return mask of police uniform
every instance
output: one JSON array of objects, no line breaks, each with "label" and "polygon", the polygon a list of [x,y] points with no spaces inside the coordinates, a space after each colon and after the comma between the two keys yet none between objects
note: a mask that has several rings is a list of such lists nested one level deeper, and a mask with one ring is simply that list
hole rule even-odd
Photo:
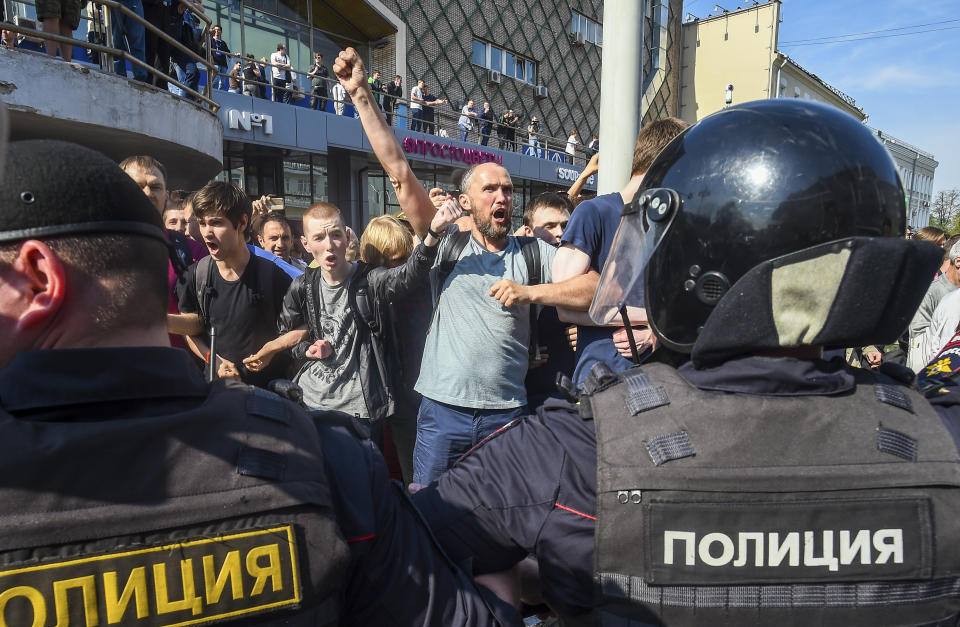
[{"label": "police uniform", "polygon": [[814,347],[889,343],[903,330],[921,298],[943,251],[894,237],[904,229],[902,190],[890,158],[862,126],[829,108],[808,103],[767,101],[742,105],[705,119],[677,138],[654,160],[640,191],[625,211],[590,312],[596,322],[607,323],[623,306],[636,304],[641,281],[650,325],[664,347],[691,356],[680,368],[653,362],[617,375],[598,364],[571,402],[552,400],[531,417],[485,444],[414,498],[453,559],[472,559],[475,572],[500,570],[531,553],[537,556],[544,600],[570,625],[811,625],[954,625],[960,615],[960,453],[960,400],[943,364],[940,378],[913,386],[910,374],[887,365],[874,373],[814,358]]},{"label": "police uniform", "polygon": [[[229,380],[206,384],[187,354],[177,348],[155,347],[71,348],[19,352],[0,372],[0,621],[7,625],[87,624],[148,625],[234,624],[253,625],[518,625],[517,612],[474,583],[441,552],[399,485],[389,482],[383,459],[356,429],[311,418],[298,406],[274,394]],[[134,183],[103,155],[62,142],[11,143],[11,165],[0,191],[5,216],[23,209],[17,229],[0,223],[0,238],[15,242],[35,236],[112,231],[164,240],[158,216]],[[69,219],[50,209],[53,197],[71,212]],[[43,186],[48,168],[58,170],[59,180]],[[158,287],[164,286],[163,265],[157,265]],[[77,190],[92,179],[103,183]]]}]

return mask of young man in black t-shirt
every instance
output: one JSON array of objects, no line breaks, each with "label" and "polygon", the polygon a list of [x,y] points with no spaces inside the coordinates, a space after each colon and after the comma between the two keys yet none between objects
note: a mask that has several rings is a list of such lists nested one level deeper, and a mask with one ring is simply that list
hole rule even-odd
[{"label": "young man in black t-shirt", "polygon": [[[243,366],[243,360],[277,335],[277,323],[284,296],[292,279],[275,264],[251,254],[246,245],[245,235],[252,211],[251,203],[242,190],[230,183],[215,181],[202,188],[194,197],[193,205],[204,241],[210,253],[210,259],[193,264],[178,287],[180,313],[198,314],[206,328],[203,335],[190,338],[190,348],[204,361],[216,359],[217,376],[240,379],[253,385],[264,386],[271,380],[288,376],[289,360],[281,357],[261,372],[250,372]],[[211,326],[215,328],[216,342],[216,355],[210,355],[209,334]]]}]

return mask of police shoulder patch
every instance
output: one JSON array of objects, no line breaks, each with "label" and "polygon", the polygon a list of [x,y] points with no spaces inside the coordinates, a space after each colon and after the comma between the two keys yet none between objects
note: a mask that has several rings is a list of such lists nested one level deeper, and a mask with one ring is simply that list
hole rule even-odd
[{"label": "police shoulder patch", "polygon": [[945,386],[955,386],[960,385],[960,333],[956,333],[941,350],[919,373],[917,379],[917,388],[926,395],[936,394]]},{"label": "police shoulder patch", "polygon": [[0,623],[8,625],[39,625],[56,624],[170,627],[221,622],[272,610],[298,606],[302,597],[293,525],[280,525],[269,528],[244,530],[219,536],[146,546],[128,547],[108,553],[48,561],[0,571]]}]

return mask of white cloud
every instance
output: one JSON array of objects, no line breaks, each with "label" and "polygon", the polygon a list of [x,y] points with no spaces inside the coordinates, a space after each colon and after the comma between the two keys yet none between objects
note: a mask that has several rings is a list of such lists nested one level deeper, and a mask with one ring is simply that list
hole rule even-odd
[{"label": "white cloud", "polygon": [[909,88],[924,89],[956,86],[960,80],[960,73],[953,71],[940,71],[931,67],[919,68],[915,65],[897,64],[889,64],[876,67],[866,67],[854,74],[849,74],[836,82],[846,91],[878,91]]}]

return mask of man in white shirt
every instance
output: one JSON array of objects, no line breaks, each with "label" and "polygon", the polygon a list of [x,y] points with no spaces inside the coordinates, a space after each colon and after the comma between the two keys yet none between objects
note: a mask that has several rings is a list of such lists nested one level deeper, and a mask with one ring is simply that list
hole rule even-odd
[{"label": "man in white shirt", "polygon": [[271,73],[273,88],[273,100],[277,102],[282,102],[288,104],[291,102],[291,92],[286,88],[288,83],[292,81],[292,69],[286,47],[283,43],[277,44],[277,51],[271,54],[270,61],[272,65],[271,69]]},{"label": "man in white shirt", "polygon": [[412,87],[410,99],[410,109],[411,115],[410,126],[410,130],[417,131],[422,131],[423,106],[424,98],[424,80],[418,80],[416,87]]},{"label": "man in white shirt", "polygon": [[578,131],[574,128],[567,140],[565,153],[569,156],[569,163],[574,165],[575,159],[576,147],[581,143],[578,136]]}]

